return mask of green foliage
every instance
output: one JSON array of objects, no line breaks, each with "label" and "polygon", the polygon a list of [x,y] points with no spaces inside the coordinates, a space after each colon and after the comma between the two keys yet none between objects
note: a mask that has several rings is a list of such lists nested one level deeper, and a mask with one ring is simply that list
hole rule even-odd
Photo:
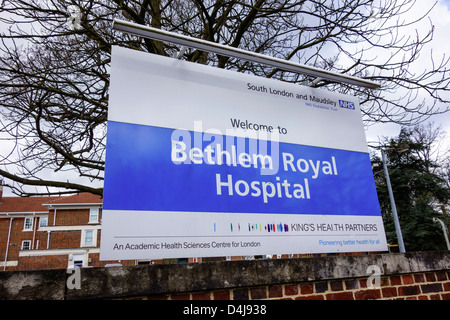
[{"label": "green foliage", "polygon": [[[441,204],[449,204],[450,194],[448,182],[440,173],[441,164],[427,156],[432,147],[433,141],[418,137],[417,133],[427,129],[417,127],[412,129],[403,128],[398,137],[390,139],[383,148],[386,155],[389,173],[405,245],[407,251],[436,250],[447,249],[442,229],[439,225],[433,222],[433,218],[438,218],[448,223],[448,216],[441,213]],[[398,243],[392,215],[392,211],[384,175],[380,173],[375,177],[379,199],[386,231],[388,243]],[[376,168],[382,168],[382,160],[378,157],[373,155],[372,160]]]}]

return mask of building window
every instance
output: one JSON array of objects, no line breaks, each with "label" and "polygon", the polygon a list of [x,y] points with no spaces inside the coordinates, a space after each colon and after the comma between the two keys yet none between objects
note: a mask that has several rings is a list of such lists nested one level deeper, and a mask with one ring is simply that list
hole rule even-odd
[{"label": "building window", "polygon": [[29,240],[24,240],[23,242],[22,240],[21,250],[30,250],[31,248],[31,241]]},{"label": "building window", "polygon": [[96,246],[96,240],[97,234],[96,230],[91,230],[87,229],[89,230],[83,230],[82,235],[81,243],[81,247],[90,246]]},{"label": "building window", "polygon": [[39,220],[39,227],[46,227],[48,224],[48,217],[40,217]]},{"label": "building window", "polygon": [[93,243],[93,230],[86,230],[85,233],[85,245],[92,245]]},{"label": "building window", "polygon": [[32,231],[33,225],[33,217],[26,217],[24,223],[24,229],[22,230],[27,231]]},{"label": "building window", "polygon": [[98,223],[99,219],[99,209],[97,208],[91,208],[90,210],[89,219],[89,223]]}]

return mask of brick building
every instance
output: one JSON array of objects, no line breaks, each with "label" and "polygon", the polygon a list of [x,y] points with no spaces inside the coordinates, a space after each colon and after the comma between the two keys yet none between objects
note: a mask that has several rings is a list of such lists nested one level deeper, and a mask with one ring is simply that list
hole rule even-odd
[{"label": "brick building", "polygon": [[50,269],[64,269],[76,266],[83,267],[100,267],[110,264],[135,265],[137,261],[99,261],[102,207],[102,197],[87,193],[82,193],[72,196],[50,197],[2,197],[0,192],[0,271]]}]

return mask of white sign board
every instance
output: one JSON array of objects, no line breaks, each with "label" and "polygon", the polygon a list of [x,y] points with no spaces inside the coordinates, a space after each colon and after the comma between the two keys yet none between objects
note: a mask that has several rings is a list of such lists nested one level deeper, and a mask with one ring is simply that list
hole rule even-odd
[{"label": "white sign board", "polygon": [[354,97],[225,70],[113,46],[107,141],[101,248],[101,260],[167,258],[368,251],[386,251],[387,245],[358,102]]}]

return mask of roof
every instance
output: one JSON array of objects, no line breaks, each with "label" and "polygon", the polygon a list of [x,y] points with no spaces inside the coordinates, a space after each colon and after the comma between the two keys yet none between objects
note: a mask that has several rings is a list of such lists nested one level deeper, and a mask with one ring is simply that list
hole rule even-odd
[{"label": "roof", "polygon": [[75,205],[102,204],[103,200],[101,196],[96,195],[89,193],[82,193],[70,196],[51,196],[29,197],[2,197],[0,201],[0,213],[21,213],[44,212],[48,212],[48,208],[52,206],[66,206]]},{"label": "roof", "polygon": [[60,197],[50,197],[2,197],[0,201],[0,213],[14,213],[37,212],[48,212],[47,208],[43,206],[43,204],[50,201],[56,200]]},{"label": "roof", "polygon": [[102,196],[97,195],[89,193],[81,193],[71,196],[59,197],[53,200],[45,202],[44,203],[45,206],[66,205],[70,205],[93,204],[102,204],[103,200]]}]

